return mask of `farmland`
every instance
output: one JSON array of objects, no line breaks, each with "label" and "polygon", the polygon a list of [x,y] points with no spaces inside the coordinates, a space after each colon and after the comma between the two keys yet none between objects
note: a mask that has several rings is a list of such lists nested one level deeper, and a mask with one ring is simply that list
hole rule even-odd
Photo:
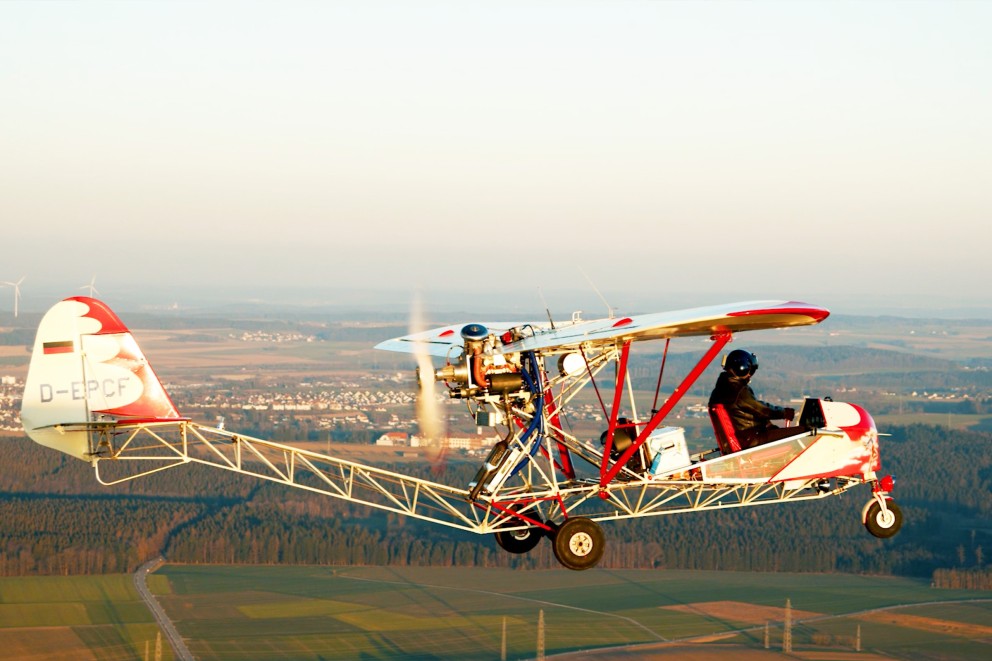
[{"label": "farmland", "polygon": [[[0,659],[132,659],[144,656],[146,648],[154,652],[159,628],[136,592],[130,575],[113,574],[100,576],[61,576],[0,578]],[[164,590],[167,584],[164,577],[151,577],[152,584]],[[163,659],[172,659],[171,651],[165,646]]]},{"label": "farmland", "polygon": [[[548,655],[600,649],[594,658],[621,658],[616,646],[660,656],[690,649],[696,654],[741,653],[743,658],[780,658],[785,601],[792,601],[794,657],[824,659],[857,658],[987,659],[992,628],[992,602],[985,593],[932,589],[926,581],[903,578],[775,573],[603,570],[585,572],[447,568],[222,566],[165,565],[149,582],[197,659],[467,659],[500,659],[504,622],[508,659],[535,657],[539,617],[543,610],[546,651]],[[154,650],[156,628],[125,574],[96,577],[0,578],[0,658],[132,658],[143,655],[148,641]],[[852,657],[860,626],[862,653]],[[764,648],[765,622],[769,627],[769,651]]]}]

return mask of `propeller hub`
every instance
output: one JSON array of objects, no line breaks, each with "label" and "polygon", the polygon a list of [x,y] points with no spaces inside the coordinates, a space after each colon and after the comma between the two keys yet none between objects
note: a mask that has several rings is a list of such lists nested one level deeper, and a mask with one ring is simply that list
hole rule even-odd
[{"label": "propeller hub", "polygon": [[427,366],[421,366],[416,369],[417,384],[421,387],[435,383],[438,379],[437,374],[433,367]]}]

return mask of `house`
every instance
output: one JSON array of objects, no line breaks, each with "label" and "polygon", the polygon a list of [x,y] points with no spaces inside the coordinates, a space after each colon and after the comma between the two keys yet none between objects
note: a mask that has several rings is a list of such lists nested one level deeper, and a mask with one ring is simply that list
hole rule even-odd
[{"label": "house", "polygon": [[375,444],[378,446],[395,447],[402,447],[409,446],[409,436],[404,432],[388,432],[383,434],[377,439]]}]

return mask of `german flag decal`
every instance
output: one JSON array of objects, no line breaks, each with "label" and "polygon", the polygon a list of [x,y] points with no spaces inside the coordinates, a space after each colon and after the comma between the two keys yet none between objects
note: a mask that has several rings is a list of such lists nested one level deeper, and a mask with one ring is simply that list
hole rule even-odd
[{"label": "german flag decal", "polygon": [[71,353],[74,349],[74,342],[70,340],[68,341],[44,342],[43,345],[43,353],[46,355],[50,354]]}]

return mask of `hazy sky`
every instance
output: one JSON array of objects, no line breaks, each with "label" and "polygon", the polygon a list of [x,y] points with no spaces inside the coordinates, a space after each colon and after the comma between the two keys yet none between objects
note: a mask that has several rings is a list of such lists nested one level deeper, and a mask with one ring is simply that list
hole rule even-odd
[{"label": "hazy sky", "polygon": [[483,298],[505,299],[510,291],[588,288],[584,273],[619,306],[656,298],[660,304],[698,295],[700,304],[745,297],[798,298],[832,306],[912,295],[923,304],[941,300],[992,307],[992,2],[528,2],[0,2],[0,220],[4,232],[0,281],[27,276],[23,288],[56,287],[72,295],[93,276],[109,301],[115,287],[246,284],[424,289],[429,297],[472,288]]}]

